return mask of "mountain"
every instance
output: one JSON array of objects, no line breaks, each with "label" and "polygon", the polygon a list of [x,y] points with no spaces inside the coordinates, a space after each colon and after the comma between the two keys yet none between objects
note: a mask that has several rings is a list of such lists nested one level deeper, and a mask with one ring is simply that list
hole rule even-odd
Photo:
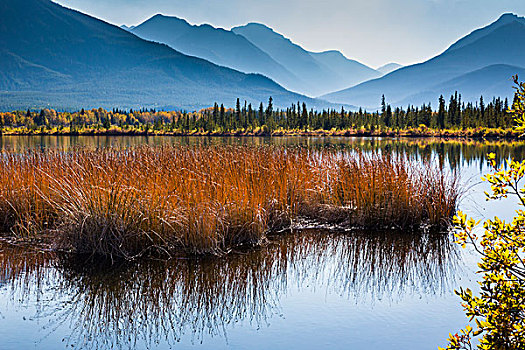
[{"label": "mountain", "polygon": [[388,63],[376,69],[379,72],[384,75],[385,75],[403,67],[402,65],[395,63]]},{"label": "mountain", "polygon": [[[141,38],[165,44],[185,54],[205,59],[216,64],[248,73],[259,73],[272,79],[288,89],[313,96],[333,91],[371,79],[382,75],[378,72],[356,61],[347,59],[339,51],[329,51],[318,53],[309,52],[265,26],[260,24],[250,24],[246,26],[234,28],[230,31],[219,28],[215,28],[208,24],[198,25],[191,25],[186,20],[175,17],[157,15],[130,30]],[[260,45],[267,42],[263,37],[268,37],[268,42],[273,41],[276,45]],[[256,33],[260,27],[260,33]],[[300,67],[296,66],[299,61]]]},{"label": "mountain", "polygon": [[[418,104],[427,101],[415,97],[423,96],[422,92],[431,91],[438,87],[444,90],[450,90],[450,84],[457,80],[465,82],[467,78],[473,78],[467,74],[490,66],[501,65],[520,67],[525,67],[525,19],[511,14],[505,14],[492,24],[484,28],[475,31],[456,42],[441,54],[425,62],[396,70],[378,79],[372,80],[347,89],[321,97],[333,102],[348,103],[365,107],[377,107],[383,94],[390,103],[397,104],[403,102]],[[484,87],[473,85],[469,89],[470,94],[480,95]],[[500,80],[499,75],[495,74],[493,76]],[[500,81],[493,81],[496,85]],[[488,70],[493,71],[494,67]]]},{"label": "mountain", "polygon": [[514,88],[512,78],[513,75],[525,76],[525,68],[502,64],[496,64],[473,71],[434,86],[427,90],[415,94],[397,103],[402,106],[415,103],[420,104],[431,102],[435,108],[435,103],[440,95],[443,95],[446,99],[457,91],[461,93],[463,101],[478,101],[482,95],[487,102],[494,97],[507,97],[511,103],[514,92]]},{"label": "mountain", "polygon": [[452,51],[468,45],[485,36],[504,25],[510,24],[515,21],[522,22],[523,24],[523,19],[514,14],[510,13],[502,14],[499,19],[493,23],[485,27],[476,30],[471,33],[465,37],[459,40],[448,48],[447,51]]},{"label": "mountain", "polygon": [[264,76],[244,73],[215,65],[203,59],[187,56],[165,45],[146,41],[122,29],[74,10],[70,10],[48,0],[3,0],[0,4],[2,19],[0,23],[0,110],[50,107],[61,109],[73,109],[99,107],[137,108],[142,107],[195,109],[211,105],[215,101],[233,105],[237,97],[255,104],[268,100],[270,95],[274,98],[275,106],[285,106],[303,99],[311,107],[325,107],[327,102],[312,99],[290,92]]},{"label": "mountain", "polygon": [[328,88],[334,91],[343,87],[347,87],[351,85],[355,85],[361,82],[381,76],[381,73],[357,61],[346,58],[341,52],[333,50],[318,53],[312,52],[308,52],[315,60],[335,73],[339,77],[338,80],[332,82]]},{"label": "mountain", "polygon": [[311,96],[315,96],[359,83],[381,75],[376,71],[355,61],[346,59],[342,54],[334,51],[319,53],[312,53],[307,51],[287,38],[261,23],[250,23],[246,25],[233,28],[233,32],[243,36],[254,44],[304,82],[306,83],[300,91]]},{"label": "mountain", "polygon": [[144,39],[165,44],[185,54],[205,59],[215,64],[231,68],[247,73],[259,73],[271,78],[288,88],[293,89],[299,88],[302,83],[299,79],[274,60],[267,54],[254,45],[244,37],[220,28],[215,28],[207,24],[201,25],[191,25],[185,20],[175,17],[157,15],[130,30],[136,35]]}]

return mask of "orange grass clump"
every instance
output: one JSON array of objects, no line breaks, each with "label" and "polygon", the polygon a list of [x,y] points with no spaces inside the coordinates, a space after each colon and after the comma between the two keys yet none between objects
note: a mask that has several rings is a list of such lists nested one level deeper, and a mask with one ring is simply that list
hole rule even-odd
[{"label": "orange grass clump", "polygon": [[48,237],[57,248],[75,252],[132,258],[151,252],[168,254],[177,250],[193,254],[222,254],[236,246],[261,244],[269,231],[286,227],[301,218],[351,227],[380,229],[385,228],[418,229],[425,225],[441,229],[447,226],[456,208],[458,189],[456,177],[447,175],[444,170],[398,157],[347,151],[295,148],[230,146],[226,147],[145,147],[114,149],[0,153],[0,230],[20,238]]}]

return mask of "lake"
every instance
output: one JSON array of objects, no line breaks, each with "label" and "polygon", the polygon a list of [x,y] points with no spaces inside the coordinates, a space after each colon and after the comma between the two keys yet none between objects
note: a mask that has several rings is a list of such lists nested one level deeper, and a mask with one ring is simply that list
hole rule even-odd
[{"label": "lake", "polygon": [[[476,289],[476,254],[453,243],[452,235],[431,233],[342,231],[310,228],[271,236],[270,242],[261,248],[237,252],[220,258],[173,259],[169,261],[112,262],[62,256],[49,252],[0,244],[0,349],[130,349],[321,349],[434,349],[445,344],[449,332],[456,332],[468,322],[453,291],[460,286]],[[495,152],[499,161],[512,157],[525,158],[525,143],[497,141],[446,141],[430,139],[320,138],[283,137],[277,138],[103,137],[9,136],[0,138],[0,149],[4,150],[132,147],[146,144],[156,146],[167,144],[187,145],[272,144],[283,147],[335,147],[404,154],[416,159],[430,159],[451,171],[459,172],[464,193],[459,208],[478,219],[496,216],[512,218],[515,201],[484,202],[484,193],[489,187],[479,179],[487,170],[486,153]]]}]

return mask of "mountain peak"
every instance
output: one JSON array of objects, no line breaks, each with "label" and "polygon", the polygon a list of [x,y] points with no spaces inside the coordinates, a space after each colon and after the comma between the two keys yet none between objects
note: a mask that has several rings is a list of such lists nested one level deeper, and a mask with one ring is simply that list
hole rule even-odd
[{"label": "mountain peak", "polygon": [[250,22],[246,24],[245,27],[256,27],[264,29],[271,30],[273,31],[273,29],[269,27],[264,24],[257,22]]},{"label": "mountain peak", "polygon": [[160,19],[166,18],[168,17],[160,13],[159,13],[157,14],[156,14],[149,19],[149,20]]},{"label": "mountain peak", "polygon": [[[240,26],[232,28],[231,31],[235,33],[243,36],[260,48],[265,45],[260,46],[260,40],[267,43],[273,41],[275,45],[275,39],[278,42],[283,41],[287,43],[287,46],[294,46],[294,49],[304,50],[283,35],[275,31],[271,28],[261,23],[251,22],[243,26]],[[272,56],[270,52],[270,56]]]},{"label": "mountain peak", "polygon": [[157,28],[157,31],[163,33],[168,36],[177,35],[181,35],[191,28],[191,25],[184,19],[173,16],[168,16],[161,14],[157,14],[142,23],[131,29],[130,31],[139,36],[147,40],[151,40],[161,42],[164,40],[152,40],[155,38],[149,37],[144,37],[140,34],[142,33],[151,29],[147,28]]},{"label": "mountain peak", "polygon": [[486,26],[473,31],[450,46],[445,52],[450,52],[461,48],[465,46],[473,43],[483,37],[491,33],[501,27],[509,25],[513,23],[520,23],[525,25],[525,18],[512,13],[503,13],[497,20],[490,24]]},{"label": "mountain peak", "polygon": [[513,13],[505,13],[503,14],[502,14],[498,20],[498,21],[505,20],[513,20],[521,18],[517,15]]},{"label": "mountain peak", "polygon": [[343,54],[343,53],[337,50],[325,50],[327,51],[317,52],[313,52],[313,54],[320,54],[324,55],[331,56],[341,57],[346,59],[346,58]]},{"label": "mountain peak", "polygon": [[157,14],[156,14],[146,21],[165,20],[170,20],[174,21],[174,20],[183,22],[187,22],[187,21],[181,18],[174,16],[169,16],[159,13]]},{"label": "mountain peak", "polygon": [[525,21],[525,17],[521,17],[513,13],[504,13],[498,18],[499,19],[492,24],[497,25],[504,25],[517,21],[524,23]]},{"label": "mountain peak", "polygon": [[277,35],[284,38],[283,34],[278,33],[272,28],[264,24],[257,22],[250,22],[245,25],[232,28],[233,33],[237,31],[235,30],[247,30],[251,32],[263,33],[274,34],[272,35]]}]

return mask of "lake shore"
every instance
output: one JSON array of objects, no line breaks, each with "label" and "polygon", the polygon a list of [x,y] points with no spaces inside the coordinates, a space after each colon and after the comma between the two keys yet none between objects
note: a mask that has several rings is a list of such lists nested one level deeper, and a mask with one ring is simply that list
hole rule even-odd
[{"label": "lake shore", "polygon": [[13,128],[5,128],[0,131],[0,136],[184,136],[207,137],[258,137],[262,136],[275,137],[293,136],[326,137],[375,137],[396,138],[400,137],[423,138],[462,139],[498,139],[517,140],[523,135],[514,128],[503,129],[499,128],[477,128],[455,129],[435,129],[424,127],[395,130],[391,129],[383,129],[369,130],[365,129],[327,130],[313,130],[283,129],[269,130],[265,127],[246,130],[242,129],[231,131],[223,131],[219,130],[210,132],[197,130],[186,131],[180,130],[164,130],[146,129],[142,127],[119,127],[113,126],[108,129],[100,128],[85,128],[72,130],[68,127],[60,128],[29,128],[25,127]]}]

